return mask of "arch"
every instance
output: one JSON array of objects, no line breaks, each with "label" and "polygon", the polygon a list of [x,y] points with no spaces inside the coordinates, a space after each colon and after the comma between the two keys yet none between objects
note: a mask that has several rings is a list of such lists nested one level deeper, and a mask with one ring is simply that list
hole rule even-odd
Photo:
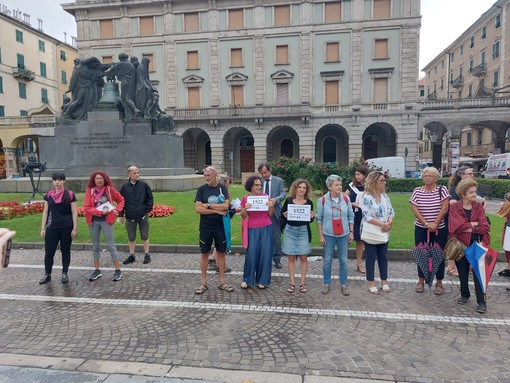
[{"label": "arch", "polygon": [[346,130],[342,126],[334,124],[327,124],[318,130],[315,140],[315,162],[336,162],[341,165],[348,165],[349,161],[349,136]]},{"label": "arch", "polygon": [[228,130],[223,137],[223,142],[224,154],[223,152],[224,170],[235,178],[240,179],[243,172],[255,172],[255,148],[253,136],[249,130],[243,127],[235,127]]},{"label": "arch", "polygon": [[269,162],[278,160],[281,156],[292,157],[299,157],[299,137],[296,131],[292,128],[288,126],[277,126],[268,133],[266,140],[266,160]]},{"label": "arch", "polygon": [[368,126],[365,130],[362,136],[362,154],[363,158],[368,159],[380,157],[396,156],[397,135],[393,126],[386,123],[375,123]]},{"label": "arch", "polygon": [[192,128],[185,131],[182,135],[183,141],[184,163],[185,167],[193,168],[197,171],[200,171],[212,162],[211,154],[210,139],[208,134],[204,130],[197,128]]}]

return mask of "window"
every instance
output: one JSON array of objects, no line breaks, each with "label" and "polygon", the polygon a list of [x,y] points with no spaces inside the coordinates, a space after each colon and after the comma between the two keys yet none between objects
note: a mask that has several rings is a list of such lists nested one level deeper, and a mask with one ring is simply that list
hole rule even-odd
[{"label": "window", "polygon": [[325,81],[325,104],[328,105],[338,105],[339,103],[339,81],[337,80],[333,80],[329,81]]},{"label": "window", "polygon": [[336,149],[337,147],[337,143],[335,138],[330,136],[331,137],[326,137],[323,142],[323,162],[326,163],[332,163],[337,161],[336,155],[337,151]]},{"label": "window", "polygon": [[459,49],[460,51],[460,55],[462,56],[464,52],[464,45],[462,45],[464,44],[460,45]]},{"label": "window", "polygon": [[0,76],[0,93],[3,93],[3,77]]},{"label": "window", "polygon": [[66,52],[64,50],[60,50],[60,59],[63,61],[67,61]]},{"label": "window", "polygon": [[325,7],[324,11],[325,11],[324,19],[325,23],[329,23],[340,22],[341,20],[341,2],[339,1],[334,1],[336,2],[331,2],[325,3]]},{"label": "window", "polygon": [[500,53],[500,43],[501,42],[497,41],[493,44],[492,49],[492,58],[494,59],[499,57]]},{"label": "window", "polygon": [[388,39],[375,39],[374,44],[374,59],[386,59],[389,57],[388,54]]},{"label": "window", "polygon": [[481,38],[483,41],[486,37],[486,33],[487,27],[485,26],[483,26],[481,30]]},{"label": "window", "polygon": [[290,5],[283,5],[281,6],[275,6],[274,9],[274,26],[283,26],[290,25]]},{"label": "window", "polygon": [[20,116],[25,117],[29,116],[28,115],[28,111],[24,110],[20,110]]},{"label": "window", "polygon": [[437,74],[437,66],[434,66],[434,74]]},{"label": "window", "polygon": [[24,55],[20,54],[17,54],[17,67],[23,69],[25,69],[24,59]]},{"label": "window", "polygon": [[141,36],[152,35],[155,33],[154,22],[154,17],[152,16],[146,16],[144,17],[140,17],[140,34]]},{"label": "window", "polygon": [[477,145],[481,145],[482,143],[482,135],[483,131],[481,129],[477,131]]},{"label": "window", "polygon": [[187,32],[195,32],[199,31],[199,25],[200,27],[199,20],[199,15],[198,11],[193,13],[185,13],[184,16],[184,31]]},{"label": "window", "polygon": [[113,63],[113,56],[102,56],[102,63],[104,64],[108,64]]},{"label": "window", "polygon": [[40,62],[40,76],[45,78],[47,77],[47,73],[46,64],[44,62]]},{"label": "window", "polygon": [[442,90],[444,87],[444,78],[441,78],[440,81],[440,89]]},{"label": "window", "polygon": [[469,85],[468,88],[468,93],[467,97],[470,97],[468,98],[472,97],[472,85]]},{"label": "window", "polygon": [[424,97],[425,95],[425,90],[424,89],[420,89],[420,93],[419,91],[420,95],[420,97]]},{"label": "window", "polygon": [[469,132],[467,134],[467,145],[470,146],[472,145],[472,134],[473,133]]},{"label": "window", "polygon": [[474,67],[474,63],[473,59],[470,59],[469,62],[469,70],[470,74],[472,72]]},{"label": "window", "polygon": [[486,54],[485,50],[481,52],[481,64],[485,64],[486,62]]},{"label": "window", "polygon": [[228,28],[231,29],[239,29],[244,28],[244,10],[242,9],[233,9],[228,11]]},{"label": "window", "polygon": [[391,0],[373,0],[373,18],[376,19],[381,19],[390,18],[390,8]]},{"label": "window", "polygon": [[17,29],[15,30],[16,42],[23,43],[23,32]]},{"label": "window", "polygon": [[441,62],[441,69],[444,69],[444,62],[445,64],[444,58]]},{"label": "window", "polygon": [[62,70],[61,73],[61,80],[62,84],[67,84],[67,74],[65,70]]},{"label": "window", "polygon": [[49,103],[48,94],[48,90],[45,88],[41,88],[41,101],[44,103]]},{"label": "window", "polygon": [[[452,73],[451,71],[449,78],[450,76],[450,84],[453,83],[454,77],[453,71]],[[443,83],[441,83],[441,89],[443,89]]]},{"label": "window", "polygon": [[463,68],[461,65],[459,68],[459,77],[463,77]]},{"label": "window", "polygon": [[146,53],[148,54],[142,54],[142,58],[143,58],[145,57],[149,59],[148,70],[150,72],[155,72],[155,64],[154,55],[152,54]]},{"label": "window", "polygon": [[230,66],[233,67],[243,67],[243,61],[242,52],[242,48],[234,48],[232,49],[231,50],[231,55]]},{"label": "window", "polygon": [[496,29],[500,27],[501,23],[501,15],[500,13],[496,15],[495,20],[495,27]]},{"label": "window", "polygon": [[289,84],[287,83],[277,83],[276,86],[276,104],[279,105],[288,105],[289,101]]},{"label": "window", "polygon": [[196,108],[200,107],[200,87],[189,87],[187,88],[188,96],[188,107],[191,108]]},{"label": "window", "polygon": [[276,46],[276,65],[286,65],[289,63],[288,56],[288,45],[278,45],[280,46]]},{"label": "window", "polygon": [[492,87],[494,88],[499,86],[499,71],[495,71],[493,75],[493,83]]},{"label": "window", "polygon": [[41,40],[39,40],[38,43],[39,51],[41,52],[45,52],[45,42]]},{"label": "window", "polygon": [[326,57],[325,62],[339,62],[340,60],[340,56],[339,43],[337,42],[328,42],[330,43],[326,43]]},{"label": "window", "polygon": [[0,117],[5,117],[5,107],[2,105],[0,105]]},{"label": "window", "polygon": [[243,87],[244,86],[238,85],[235,85],[231,86],[231,93],[232,105],[240,107],[240,106],[244,106]]},{"label": "window", "polygon": [[388,78],[375,78],[374,81],[374,103],[386,103],[388,100]]},{"label": "window", "polygon": [[474,36],[471,36],[470,39],[470,48],[473,48],[475,44],[475,40]]},{"label": "window", "polygon": [[450,62],[453,63],[454,61],[455,55],[454,57],[454,52],[451,52],[450,55]]},{"label": "window", "polygon": [[100,37],[103,38],[107,38],[114,37],[113,23],[113,19],[108,19],[104,20],[99,20],[100,26]]},{"label": "window", "polygon": [[26,85],[27,84],[19,82],[21,83],[18,83],[19,89],[19,98],[27,99],[26,98]]},{"label": "window", "polygon": [[199,58],[198,51],[188,51],[187,54],[187,68],[185,69],[191,70],[195,70],[199,69]]}]

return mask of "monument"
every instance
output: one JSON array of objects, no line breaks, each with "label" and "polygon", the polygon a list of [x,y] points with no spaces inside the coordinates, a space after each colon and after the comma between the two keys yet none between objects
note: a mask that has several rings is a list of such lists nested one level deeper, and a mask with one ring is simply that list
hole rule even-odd
[{"label": "monument", "polygon": [[140,61],[121,52],[118,63],[110,64],[103,64],[95,57],[75,61],[75,66],[68,91],[73,97],[65,97],[66,102],[62,108],[62,113],[55,128],[54,137],[41,137],[39,141],[39,158],[46,163],[47,169],[45,176],[56,170],[63,170],[67,177],[87,177],[96,169],[104,170],[111,176],[125,177],[127,166],[134,164],[143,169],[144,176],[176,176],[194,173],[194,169],[184,168],[183,140],[173,132],[173,119],[159,108],[159,94],[150,81],[148,69],[149,59],[145,57]]}]

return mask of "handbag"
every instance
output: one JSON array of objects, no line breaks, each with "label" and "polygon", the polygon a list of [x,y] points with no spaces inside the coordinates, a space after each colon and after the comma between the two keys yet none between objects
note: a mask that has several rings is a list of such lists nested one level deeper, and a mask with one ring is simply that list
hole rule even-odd
[{"label": "handbag", "polygon": [[454,237],[450,237],[447,242],[444,248],[445,257],[449,260],[459,261],[464,255],[464,250],[466,247],[463,243],[456,238]]},{"label": "handbag", "polygon": [[382,232],[380,227],[376,225],[366,222],[364,222],[362,227],[361,240],[369,244],[376,245],[387,243],[389,238],[387,232]]}]

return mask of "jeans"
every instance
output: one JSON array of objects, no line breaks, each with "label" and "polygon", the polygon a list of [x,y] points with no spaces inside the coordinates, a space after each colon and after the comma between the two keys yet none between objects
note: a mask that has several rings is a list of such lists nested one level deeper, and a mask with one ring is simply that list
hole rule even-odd
[{"label": "jeans", "polygon": [[93,244],[93,260],[100,260],[100,235],[102,230],[105,239],[107,250],[110,252],[112,260],[113,261],[119,260],[120,258],[114,243],[114,234],[113,225],[108,224],[106,221],[99,221],[93,220],[91,225],[89,227],[91,237]]},{"label": "jeans", "polygon": [[387,280],[388,274],[388,243],[381,244],[377,245],[369,244],[364,242],[365,251],[366,255],[366,277],[367,281],[373,282],[375,278],[375,262],[377,258],[377,260],[380,276],[383,281]]},{"label": "jeans", "polygon": [[67,273],[69,268],[71,257],[71,249],[72,237],[71,239],[72,226],[67,228],[57,229],[47,229],[45,235],[45,274],[51,274],[54,262],[54,258],[59,242],[62,255],[62,272]]},{"label": "jeans", "polygon": [[331,285],[332,261],[335,248],[335,244],[338,249],[339,269],[339,273],[340,285],[343,286],[347,285],[348,269],[347,257],[348,247],[348,235],[346,235],[339,237],[324,235],[325,240],[324,253],[323,277],[324,285]]}]

